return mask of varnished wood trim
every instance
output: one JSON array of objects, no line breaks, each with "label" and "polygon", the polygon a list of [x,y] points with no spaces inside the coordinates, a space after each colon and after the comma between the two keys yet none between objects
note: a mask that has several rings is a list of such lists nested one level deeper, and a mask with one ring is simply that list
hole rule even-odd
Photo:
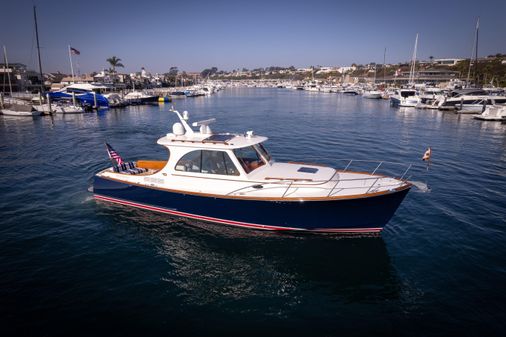
[{"label": "varnished wood trim", "polygon": [[[266,177],[263,179],[267,180],[271,180],[290,181],[304,181],[311,182],[314,180],[310,179],[306,179],[290,178],[286,178],[270,177]],[[326,182],[328,182],[327,180]]]},{"label": "varnished wood trim", "polygon": [[167,161],[144,160],[143,160],[138,160],[136,163],[136,167],[150,169],[156,170],[160,170],[164,168],[166,166],[167,162]]}]

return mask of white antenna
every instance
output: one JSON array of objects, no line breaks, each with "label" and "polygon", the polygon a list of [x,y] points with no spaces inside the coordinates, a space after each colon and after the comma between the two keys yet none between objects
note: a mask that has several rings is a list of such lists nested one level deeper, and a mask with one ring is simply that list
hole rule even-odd
[{"label": "white antenna", "polygon": [[183,112],[183,117],[177,110],[176,111],[172,105],[171,108],[168,110],[175,113],[178,117],[186,132],[185,133],[189,135],[195,134],[194,133],[194,132],[191,127],[190,127],[186,121],[188,120],[188,112],[186,111]]},{"label": "white antenna", "polygon": [[209,125],[214,122],[215,122],[216,119],[215,118],[211,118],[211,119],[204,120],[196,122],[193,123],[192,126],[199,127],[200,127],[200,133],[203,134],[210,134],[212,133],[210,128]]}]

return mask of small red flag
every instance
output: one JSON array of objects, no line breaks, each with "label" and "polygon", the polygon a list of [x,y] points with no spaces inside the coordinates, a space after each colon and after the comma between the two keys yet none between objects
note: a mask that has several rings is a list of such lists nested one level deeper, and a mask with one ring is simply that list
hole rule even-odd
[{"label": "small red flag", "polygon": [[431,147],[429,147],[425,152],[422,158],[423,161],[430,161],[432,153]]}]

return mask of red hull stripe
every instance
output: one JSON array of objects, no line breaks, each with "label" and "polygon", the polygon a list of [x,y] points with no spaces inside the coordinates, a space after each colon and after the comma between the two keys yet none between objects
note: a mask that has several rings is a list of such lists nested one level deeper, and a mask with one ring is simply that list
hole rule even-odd
[{"label": "red hull stripe", "polygon": [[152,206],[104,196],[95,194],[94,197],[99,200],[120,204],[153,211],[160,212],[183,217],[212,222],[236,226],[256,229],[284,231],[305,231],[324,232],[347,233],[371,233],[380,232],[383,228],[352,228],[348,229],[342,228],[320,228],[312,230],[308,230],[299,228],[273,226],[240,222],[229,220],[210,217],[198,215]]}]

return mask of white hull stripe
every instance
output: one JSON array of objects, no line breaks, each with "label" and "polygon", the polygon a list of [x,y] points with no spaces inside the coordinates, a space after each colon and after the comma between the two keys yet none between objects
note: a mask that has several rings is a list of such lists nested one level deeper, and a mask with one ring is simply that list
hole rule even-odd
[{"label": "white hull stripe", "polygon": [[352,228],[348,229],[344,228],[320,228],[312,230],[308,230],[299,228],[273,226],[241,222],[198,215],[152,206],[104,196],[96,194],[93,196],[99,200],[115,203],[158,212],[184,217],[218,223],[246,228],[250,228],[266,230],[291,231],[331,232],[334,233],[375,233],[380,232],[383,228]]}]

